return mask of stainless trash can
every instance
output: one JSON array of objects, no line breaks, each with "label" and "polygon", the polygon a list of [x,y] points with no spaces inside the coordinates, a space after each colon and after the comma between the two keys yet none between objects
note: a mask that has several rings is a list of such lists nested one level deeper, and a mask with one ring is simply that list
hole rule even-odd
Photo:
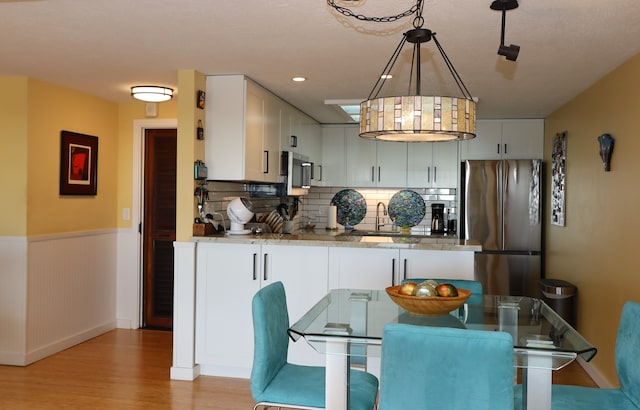
[{"label": "stainless trash can", "polygon": [[568,323],[573,327],[575,327],[576,317],[576,305],[577,287],[569,282],[558,279],[543,279],[540,281],[541,299],[555,311]]}]

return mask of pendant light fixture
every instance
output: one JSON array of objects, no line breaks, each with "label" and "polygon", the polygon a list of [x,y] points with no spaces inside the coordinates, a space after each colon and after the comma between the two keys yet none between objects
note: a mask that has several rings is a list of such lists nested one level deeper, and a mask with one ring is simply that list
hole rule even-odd
[{"label": "pendant light fixture", "polygon": [[[476,112],[476,103],[436,37],[436,33],[423,28],[424,20],[422,16],[423,0],[418,0],[415,9],[414,28],[404,33],[402,39],[388,62],[366,101],[360,104],[360,137],[379,140],[409,142],[466,140],[475,138]],[[420,48],[422,44],[432,40],[437,48],[460,91],[463,96],[443,96],[421,95],[421,59]],[[406,42],[413,43],[413,54],[408,95],[378,97],[380,92]],[[411,93],[412,81],[415,80],[415,92]]]},{"label": "pendant light fixture", "polygon": [[135,86],[131,87],[131,95],[136,99],[147,102],[162,102],[167,101],[171,99],[173,95],[173,89],[168,87],[156,86],[144,85],[146,86]]}]

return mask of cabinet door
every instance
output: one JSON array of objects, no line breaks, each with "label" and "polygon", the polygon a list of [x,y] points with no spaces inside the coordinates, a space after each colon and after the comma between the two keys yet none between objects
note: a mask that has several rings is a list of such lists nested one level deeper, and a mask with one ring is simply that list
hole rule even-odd
[{"label": "cabinet door", "polygon": [[[278,281],[282,282],[285,287],[290,324],[294,323],[318,302],[328,291],[328,247],[302,246],[262,245],[263,258],[265,262],[262,286]],[[309,365],[325,365],[325,356],[312,348],[305,340],[301,339],[295,343],[290,340],[289,347],[289,360],[294,363]]]},{"label": "cabinet door", "polygon": [[433,182],[432,186],[435,188],[456,188],[458,185],[458,173],[459,168],[458,153],[458,142],[441,142],[437,143],[434,143],[433,160],[433,170],[434,168]]},{"label": "cabinet door", "polygon": [[275,183],[280,182],[280,126],[281,120],[280,116],[281,110],[281,105],[279,99],[268,92],[264,92],[264,131],[262,143],[262,165],[263,171],[262,180],[266,182],[271,182]]},{"label": "cabinet door", "polygon": [[295,111],[293,107],[283,102],[282,102],[281,106],[280,143],[282,151],[289,151],[298,152],[298,147],[294,146],[292,135],[298,137],[296,133],[295,126],[296,118],[294,118]]},{"label": "cabinet door", "polygon": [[349,288],[358,289],[384,289],[399,282],[398,274],[398,250],[394,249],[366,248],[347,248],[329,247],[329,289]]},{"label": "cabinet door", "polygon": [[246,179],[260,181],[264,180],[265,156],[263,148],[264,122],[264,96],[260,89],[250,81],[246,81],[246,97],[245,130],[244,165]]},{"label": "cabinet door", "polygon": [[407,186],[411,188],[416,188],[431,187],[433,180],[433,150],[436,143],[430,142],[422,142],[418,143],[410,143],[408,148],[407,163],[408,170],[407,177]]},{"label": "cabinet door", "polygon": [[511,121],[505,120],[502,125],[503,158],[508,159],[543,159],[543,153],[544,127],[544,121],[539,119],[532,120],[515,120]]},{"label": "cabinet door", "polygon": [[305,127],[308,133],[308,137],[306,140],[308,143],[308,150],[307,154],[313,164],[312,174],[312,178],[311,182],[312,186],[317,186],[321,184],[322,170],[323,161],[322,160],[322,131],[319,124],[314,122],[310,122]]},{"label": "cabinet door", "polygon": [[407,143],[378,141],[376,144],[376,159],[377,164],[375,186],[382,187],[403,188],[407,186]]},{"label": "cabinet door", "polygon": [[479,120],[476,124],[476,138],[466,141],[460,142],[461,156],[461,160],[472,159],[500,159],[503,151],[502,142],[502,121],[498,120]]},{"label": "cabinet door", "polygon": [[197,246],[196,307],[196,362],[201,364],[202,374],[249,378],[253,360],[252,296],[260,289],[260,245],[238,244],[204,243],[200,242]]},{"label": "cabinet door", "polygon": [[467,252],[416,250],[402,249],[399,251],[401,280],[409,278],[438,278],[461,279],[474,279],[474,252],[471,251]]},{"label": "cabinet door", "polygon": [[319,173],[316,177],[320,186],[329,186],[342,187],[346,186],[346,176],[345,135],[343,127],[322,127],[322,166]]},{"label": "cabinet door", "polygon": [[348,186],[357,187],[375,187],[377,184],[377,177],[376,142],[359,137],[357,128],[353,127],[346,127],[345,131],[347,162],[347,182]]}]

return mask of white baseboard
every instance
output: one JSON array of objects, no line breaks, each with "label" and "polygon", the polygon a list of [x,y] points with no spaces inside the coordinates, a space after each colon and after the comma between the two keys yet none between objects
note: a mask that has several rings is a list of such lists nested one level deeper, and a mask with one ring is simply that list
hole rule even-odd
[{"label": "white baseboard", "polygon": [[134,327],[132,320],[126,319],[117,319],[116,322],[116,327],[119,329],[136,329],[139,327]]},{"label": "white baseboard", "polygon": [[593,380],[600,388],[613,388],[614,386],[594,367],[591,363],[587,362],[578,355],[577,361],[580,365],[585,371]]},{"label": "white baseboard", "polygon": [[27,353],[24,357],[24,365],[27,365],[49,356],[98,336],[114,329],[116,324],[111,321],[76,334]]},{"label": "white baseboard", "polygon": [[185,368],[172,366],[170,369],[170,379],[175,380],[193,381],[200,376],[200,367],[197,363],[193,368]]}]

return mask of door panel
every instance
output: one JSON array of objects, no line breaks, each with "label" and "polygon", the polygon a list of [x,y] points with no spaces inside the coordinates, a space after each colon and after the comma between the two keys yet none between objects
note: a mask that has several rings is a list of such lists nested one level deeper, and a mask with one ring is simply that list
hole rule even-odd
[{"label": "door panel", "polygon": [[485,294],[502,295],[513,295],[522,296],[539,297],[539,282],[541,274],[541,256],[537,255],[495,254],[489,254],[477,253],[475,256],[475,279],[481,281]]},{"label": "door panel", "polygon": [[465,161],[464,195],[465,199],[465,238],[477,240],[481,243],[483,250],[501,250],[502,238],[502,218],[500,168],[500,161],[486,160],[488,161]]},{"label": "door panel", "polygon": [[174,258],[173,244],[175,240],[176,212],[176,129],[152,129],[145,132],[144,208],[143,223],[143,327],[172,329],[173,303]]},{"label": "door panel", "polygon": [[525,251],[540,251],[541,245],[540,192],[540,160],[504,160],[504,206],[503,250]]}]

